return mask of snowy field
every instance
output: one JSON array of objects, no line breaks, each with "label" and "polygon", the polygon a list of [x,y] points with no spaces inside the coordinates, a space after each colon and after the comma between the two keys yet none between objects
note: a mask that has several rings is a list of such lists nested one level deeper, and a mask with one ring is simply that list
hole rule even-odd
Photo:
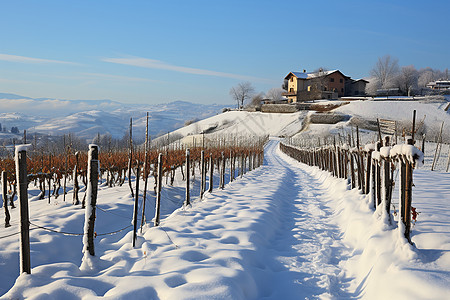
[{"label": "snowy field", "polygon": [[[162,204],[163,219],[160,227],[145,226],[136,247],[132,249],[130,228],[113,235],[100,235],[130,226],[133,202],[127,185],[111,188],[100,186],[96,225],[96,258],[93,268],[80,270],[82,242],[81,236],[69,236],[37,229],[30,231],[32,274],[18,277],[18,235],[9,236],[17,231],[18,209],[13,210],[13,227],[0,230],[0,293],[3,299],[96,299],[102,297],[112,299],[375,299],[446,299],[450,293],[450,178],[450,173],[416,170],[414,175],[413,204],[420,213],[412,231],[413,247],[399,234],[396,223],[386,224],[379,217],[379,213],[370,209],[367,197],[354,190],[348,190],[346,182],[317,169],[300,164],[278,151],[278,141],[273,140],[266,146],[265,165],[226,185],[224,190],[215,189],[202,200],[195,199],[191,207],[180,208],[183,200],[183,182],[178,179],[173,187],[164,186]],[[59,198],[47,205],[47,200],[37,200],[37,191],[32,189],[30,193],[30,219],[33,224],[71,233],[80,233],[83,227],[84,211]],[[150,191],[147,218],[148,224],[154,214],[154,195]],[[193,190],[198,192],[198,176],[195,177]]]}]

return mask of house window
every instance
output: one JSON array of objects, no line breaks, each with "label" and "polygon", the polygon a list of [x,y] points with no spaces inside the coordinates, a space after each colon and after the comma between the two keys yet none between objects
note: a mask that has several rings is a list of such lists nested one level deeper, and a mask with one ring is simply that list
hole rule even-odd
[{"label": "house window", "polygon": [[330,82],[334,82],[335,81],[334,78],[330,78]]},{"label": "house window", "polygon": [[290,81],[293,82],[294,80],[293,76],[292,78],[291,76]]},{"label": "house window", "polygon": [[340,79],[340,83],[343,83],[343,79]]},{"label": "house window", "polygon": [[341,92],[343,93],[344,92],[344,88],[341,88]]},{"label": "house window", "polygon": [[290,88],[289,92],[293,92],[295,90],[292,88]]}]

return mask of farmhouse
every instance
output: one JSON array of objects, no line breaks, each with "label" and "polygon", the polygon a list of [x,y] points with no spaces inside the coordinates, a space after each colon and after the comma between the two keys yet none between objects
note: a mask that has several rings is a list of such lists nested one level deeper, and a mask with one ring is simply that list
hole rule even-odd
[{"label": "farmhouse", "polygon": [[293,103],[318,99],[336,99],[340,97],[347,96],[364,95],[365,86],[368,82],[364,79],[354,80],[349,77],[344,75],[341,71],[337,70],[326,71],[322,69],[316,72],[306,72],[306,69],[301,72],[290,72],[284,79],[284,85],[287,90],[283,95],[288,98],[288,103]]}]

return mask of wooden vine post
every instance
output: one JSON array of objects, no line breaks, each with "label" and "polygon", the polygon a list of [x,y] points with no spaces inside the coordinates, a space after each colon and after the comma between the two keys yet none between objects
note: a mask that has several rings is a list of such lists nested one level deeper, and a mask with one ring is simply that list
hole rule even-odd
[{"label": "wooden vine post", "polygon": [[201,152],[201,157],[200,161],[201,167],[201,178],[200,195],[200,199],[202,199],[205,191],[206,182],[205,184],[206,178],[206,173],[204,151],[203,149]]},{"label": "wooden vine post", "polygon": [[78,205],[79,203],[78,190],[79,192],[78,173],[78,160],[79,154],[77,151],[75,154],[75,164],[73,172],[73,179],[74,183],[73,190],[73,197],[72,204],[74,205]]},{"label": "wooden vine post", "polygon": [[[390,166],[391,162],[389,157],[385,157],[382,159],[383,169],[383,180],[382,184],[383,188],[383,201],[385,204],[385,209],[389,219],[389,223],[391,221],[390,218],[391,195],[391,170]],[[385,147],[389,147],[389,136],[386,136],[385,139],[384,143]]]},{"label": "wooden vine post", "polygon": [[20,268],[20,273],[24,273],[31,274],[30,248],[29,227],[29,219],[28,196],[27,160],[27,152],[25,146],[16,146],[15,162],[16,164],[16,177],[18,190],[20,221],[20,261],[21,259]]},{"label": "wooden vine post", "polygon": [[[145,135],[147,136],[145,138],[144,155],[143,174],[144,178],[144,190],[143,194],[142,211],[141,223],[140,228],[142,234],[142,228],[145,222],[145,217],[146,197],[147,193],[148,177],[148,170],[147,172],[148,166],[149,137],[148,134],[148,124],[149,116],[147,111],[146,122],[146,131]],[[138,189],[135,190],[138,192]]]},{"label": "wooden vine post", "polygon": [[212,153],[210,153],[209,162],[209,185],[208,192],[211,193],[213,189],[213,176],[214,166],[213,157]]},{"label": "wooden vine post", "polygon": [[89,145],[87,180],[87,194],[85,214],[85,218],[84,233],[83,242],[84,246],[83,251],[84,253],[88,252],[91,256],[95,256],[94,242],[95,230],[96,207],[98,187],[98,171],[99,167],[98,154],[98,146],[93,144]]},{"label": "wooden vine post", "polygon": [[225,156],[223,151],[221,154],[221,164],[222,164],[220,180],[220,189],[224,189],[225,179]]},{"label": "wooden vine post", "polygon": [[131,180],[132,168],[133,150],[132,131],[132,118],[130,118],[130,124],[129,133],[130,137],[129,138],[129,152],[128,171],[128,182],[130,189],[132,198],[134,198],[134,192],[132,186]]},{"label": "wooden vine post", "polygon": [[158,163],[157,182],[157,187],[156,202],[155,213],[154,226],[159,226],[160,222],[160,205],[161,199],[162,179],[162,160],[163,156],[161,152],[158,157]]},{"label": "wooden vine post", "polygon": [[233,162],[233,158],[232,151],[230,151],[230,160],[229,158],[230,166],[230,181],[231,183],[234,179],[234,175]]},{"label": "wooden vine post", "polygon": [[140,171],[140,167],[138,163],[136,170],[136,189],[134,205],[133,222],[133,238],[132,243],[133,249],[135,246],[136,239],[137,227],[138,211],[139,191],[139,183]]},{"label": "wooden vine post", "polygon": [[2,193],[3,205],[5,213],[5,228],[9,227],[11,226],[9,222],[10,222],[10,215],[8,207],[8,202],[7,183],[7,173],[6,171],[2,171],[1,175],[2,177],[1,182],[2,180]]},{"label": "wooden vine post", "polygon": [[188,149],[186,149],[186,163],[185,161],[186,169],[186,189],[184,205],[185,207],[190,205],[190,174],[189,169],[190,171],[190,150]]}]

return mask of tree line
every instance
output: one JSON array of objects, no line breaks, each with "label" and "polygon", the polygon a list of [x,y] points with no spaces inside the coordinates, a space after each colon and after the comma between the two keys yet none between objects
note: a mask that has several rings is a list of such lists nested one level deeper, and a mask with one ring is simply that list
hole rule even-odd
[{"label": "tree line", "polygon": [[404,93],[409,95],[422,94],[427,91],[427,84],[437,80],[448,80],[448,69],[442,71],[437,69],[433,69],[429,67],[417,70],[414,65],[400,66],[398,59],[389,55],[385,55],[379,58],[374,66],[370,71],[370,76],[372,77],[366,87],[366,93],[370,95],[374,95],[378,92],[376,90],[397,88]]}]

